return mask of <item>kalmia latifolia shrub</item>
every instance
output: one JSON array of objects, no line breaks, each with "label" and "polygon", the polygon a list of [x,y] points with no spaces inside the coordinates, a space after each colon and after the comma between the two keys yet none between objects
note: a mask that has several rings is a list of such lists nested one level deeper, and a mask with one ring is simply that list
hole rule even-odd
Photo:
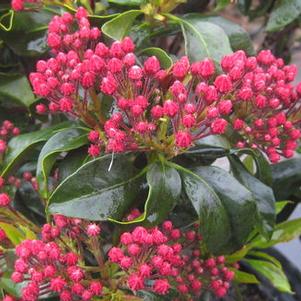
[{"label": "kalmia latifolia shrub", "polygon": [[[194,141],[212,134],[227,134],[237,136],[237,148],[250,147],[264,151],[272,162],[278,162],[281,156],[291,158],[297,146],[296,140],[300,137],[299,125],[301,121],[293,115],[299,108],[298,100],[301,94],[301,86],[294,87],[290,84],[294,79],[297,71],[295,65],[285,65],[282,59],[276,59],[269,50],[261,51],[257,57],[247,57],[243,50],[224,57],[221,62],[223,73],[219,74],[210,58],[190,64],[188,57],[183,57],[168,70],[161,69],[159,60],[154,56],[147,58],[142,66],[138,64],[134,52],[135,46],[131,39],[127,37],[120,42],[116,41],[110,47],[100,41],[101,31],[97,28],[91,27],[84,9],[79,9],[74,17],[68,13],[53,18],[49,25],[48,43],[55,57],[37,63],[37,72],[31,74],[30,79],[36,94],[49,100],[49,105],[37,104],[38,114],[63,112],[82,119],[88,125],[94,128],[89,137],[92,144],[88,151],[90,155],[96,157],[102,152],[148,151],[157,150],[172,158],[192,146]],[[101,113],[101,102],[98,97],[99,93],[112,96],[118,109],[107,121]]]},{"label": "kalmia latifolia shrub", "polygon": [[178,291],[179,300],[200,296],[204,290],[209,290],[219,297],[225,296],[234,277],[233,267],[238,268],[237,264],[228,265],[224,256],[213,257],[206,254],[201,254],[202,239],[199,233],[193,228],[184,232],[174,227],[171,221],[165,221],[162,226],[148,229],[140,226],[135,227],[131,232],[125,232],[120,236],[120,247],[111,247],[108,252],[108,265],[117,265],[119,269],[114,268],[114,272],[110,277],[100,270],[93,272],[100,273],[101,278],[97,280],[93,279],[91,273],[81,268],[84,264],[83,259],[67,245],[68,239],[74,240],[77,236],[77,247],[89,246],[89,249],[99,263],[103,262],[101,239],[104,234],[100,224],[88,223],[79,219],[71,219],[57,214],[54,218],[54,225],[45,224],[42,229],[42,240],[26,240],[16,247],[17,258],[11,278],[16,283],[27,281],[26,285],[22,290],[22,301],[34,301],[41,297],[50,293],[57,293],[62,301],[77,300],[93,300],[93,296],[106,297],[113,280],[119,288],[126,288],[134,292],[141,290],[146,290],[161,295],[167,295],[173,288]]},{"label": "kalmia latifolia shrub", "polygon": [[217,297],[221,297],[225,296],[234,277],[234,272],[229,269],[224,256],[214,257],[209,257],[206,259],[200,259],[201,255],[201,250],[202,238],[196,231],[190,230],[183,232],[178,229],[174,228],[172,222],[166,220],[162,225],[162,229],[156,228],[147,229],[143,227],[137,227],[131,232],[124,232],[120,238],[120,247],[113,247],[108,254],[110,261],[118,264],[120,268],[126,272],[127,284],[130,289],[134,291],[141,290],[149,290],[160,295],[165,295],[173,288],[177,289],[179,295],[182,295],[187,298],[198,297],[202,294],[203,290],[211,290]]},{"label": "kalmia latifolia shrub", "polygon": [[[185,198],[202,197],[192,204],[200,219],[193,217],[186,227],[175,228],[176,221],[168,214],[155,225],[142,220],[141,205],[126,201],[124,212],[130,212],[127,217],[122,216],[119,221],[111,219],[91,222],[87,220],[55,214],[48,214],[49,201],[56,191],[53,187],[60,178],[60,168],[56,169],[55,181],[48,181],[41,201],[47,214],[47,222],[42,215],[41,229],[15,209],[14,192],[30,182],[30,192],[39,195],[41,176],[47,178],[57,153],[61,163],[74,148],[56,148],[53,152],[42,150],[42,173],[35,175],[27,170],[17,175],[6,174],[0,178],[0,221],[20,228],[23,239],[15,241],[15,237],[0,229],[0,263],[15,245],[15,257],[11,279],[20,292],[18,297],[5,295],[3,301],[35,301],[54,296],[62,301],[141,300],[140,293],[147,293],[173,301],[200,300],[205,293],[220,298],[227,295],[240,265],[223,254],[211,253],[202,230],[206,225],[206,213],[211,219],[209,224],[219,223],[219,217],[242,236],[246,236],[233,213],[228,209],[248,207],[253,186],[246,189],[234,179],[243,191],[239,196],[240,205],[227,194],[223,199],[224,185],[220,190],[212,188],[221,178],[209,184],[200,176],[171,161],[196,145],[203,138],[214,135],[223,135],[231,142],[233,149],[229,156],[247,147],[262,152],[274,164],[282,158],[290,158],[294,155],[300,135],[300,108],[301,84],[293,85],[297,71],[295,65],[286,65],[282,59],[278,59],[268,50],[263,50],[256,56],[248,56],[242,49],[223,57],[218,67],[210,58],[191,63],[186,55],[175,61],[170,68],[164,69],[156,56],[136,57],[136,45],[130,37],[109,43],[104,42],[100,28],[91,26],[86,9],[79,7],[74,15],[68,12],[53,17],[48,26],[47,42],[52,57],[37,62],[35,71],[28,76],[34,92],[40,99],[35,107],[40,119],[35,126],[48,116],[51,121],[63,118],[85,132],[87,148],[80,149],[86,156],[82,164],[95,162],[99,156],[108,153],[113,159],[115,153],[145,153],[143,158],[149,165],[160,162],[166,173],[161,187],[151,187],[147,173],[145,185],[139,184],[144,193],[148,183],[150,192],[145,204],[145,212],[153,200],[152,189],[160,189],[157,198],[172,198],[174,192],[164,188],[177,182],[186,187],[176,199],[174,208]],[[5,120],[0,127],[0,163],[4,162],[11,149],[9,145],[16,145],[25,153],[22,143],[10,139],[21,134],[12,122]],[[131,186],[149,171],[145,163],[142,172],[130,180],[126,179],[100,191],[110,192],[117,187],[124,192],[116,192],[117,198],[132,193]],[[42,5],[40,1],[12,0],[12,8],[16,11],[38,8]],[[99,193],[99,187],[91,187],[96,183],[88,183],[83,194]],[[32,142],[34,151],[33,160],[42,138],[35,135]],[[258,206],[258,215],[263,215],[275,205]],[[263,189],[269,190],[263,197],[274,200],[273,191],[262,183]],[[105,99],[112,102],[111,112],[105,109]],[[96,177],[97,186],[110,181]],[[223,207],[219,216],[214,215],[217,206]],[[237,241],[235,235],[229,232],[227,239]],[[63,197],[72,197],[72,192],[67,192]],[[242,239],[241,247],[249,241]],[[204,206],[205,197],[211,198]],[[11,165],[19,163],[18,157]],[[256,194],[255,200],[262,199]],[[257,231],[255,224],[251,230]]]}]

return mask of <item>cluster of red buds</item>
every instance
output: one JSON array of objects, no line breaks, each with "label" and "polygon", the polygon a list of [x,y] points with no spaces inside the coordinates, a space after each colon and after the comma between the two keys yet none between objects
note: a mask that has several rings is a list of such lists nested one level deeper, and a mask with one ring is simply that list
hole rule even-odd
[{"label": "cluster of red buds", "polygon": [[[72,251],[64,241],[70,239],[74,240],[76,238],[84,241],[88,238],[99,237],[101,230],[100,226],[96,224],[88,223],[80,219],[70,218],[60,215],[54,215],[54,225],[50,224],[44,224],[41,230],[41,240],[26,240],[16,247],[16,252],[17,258],[14,267],[14,271],[11,276],[13,282],[18,283],[26,281],[26,285],[22,290],[22,301],[33,301],[37,300],[41,297],[54,293],[59,295],[61,301],[66,301],[81,300],[86,301],[91,300],[96,296],[101,296],[103,287],[102,283],[98,279],[94,279],[81,267],[84,263],[82,256]],[[8,300],[12,297],[7,296]]]},{"label": "cluster of red buds", "polygon": [[[103,44],[98,44],[97,42],[101,34],[99,29],[95,27],[91,28],[87,17],[87,13],[83,8],[79,8],[74,18],[70,13],[64,13],[61,17],[55,16],[49,24],[48,44],[56,56],[46,61],[41,60],[37,62],[37,72],[30,75],[30,79],[35,93],[43,97],[47,98],[50,102],[48,106],[41,104],[37,106],[37,112],[43,114],[48,110],[52,113],[59,112],[63,112],[82,117],[89,123],[95,124],[94,116],[88,114],[91,97],[96,98],[94,86],[99,79],[105,63],[99,55],[102,51],[108,51],[107,47]],[[78,31],[72,32],[75,24],[78,26]]]},{"label": "cluster of red buds", "polygon": [[0,193],[0,207],[5,207],[9,205],[11,201],[11,199],[8,194],[8,193],[4,192],[9,189],[8,188],[9,186],[17,188],[17,189],[21,187],[22,183],[27,182],[31,184],[36,191],[37,189],[37,181],[35,177],[33,177],[32,173],[28,171],[26,171],[25,173],[24,171],[22,178],[20,178],[13,176],[9,176],[7,180],[7,181],[2,177],[0,175],[0,191],[4,191]]},{"label": "cluster of red buds", "polygon": [[[35,301],[42,297],[54,294],[58,295],[61,301],[92,300],[106,296],[117,289],[128,290],[135,294],[138,290],[146,290],[159,295],[166,295],[175,288],[178,292],[180,300],[191,300],[200,296],[206,291],[210,291],[218,297],[222,297],[226,295],[235,274],[231,269],[224,256],[213,257],[202,252],[202,239],[196,230],[181,231],[173,226],[172,222],[165,221],[162,226],[148,229],[138,226],[130,232],[125,232],[121,235],[119,247],[112,247],[108,252],[108,261],[103,257],[94,273],[89,272],[85,266],[84,253],[75,251],[79,248],[76,242],[81,241],[87,250],[93,254],[102,254],[104,250],[100,244],[92,245],[96,240],[100,241],[101,226],[97,224],[78,219],[68,218],[58,214],[54,218],[54,225],[46,224],[42,227],[41,240],[25,240],[16,247],[16,258],[11,278],[14,283],[24,283],[21,301]],[[111,275],[106,272],[102,274],[112,264],[121,267]],[[13,297],[7,295],[5,301],[16,301]],[[98,248],[94,253],[93,246]],[[238,265],[233,266],[237,269]]]},{"label": "cluster of red buds", "polygon": [[7,120],[4,120],[0,128],[0,157],[1,159],[1,155],[4,154],[7,149],[7,142],[12,136],[16,136],[20,134],[20,132],[19,128],[15,127],[15,126],[11,121]]},{"label": "cluster of red buds", "polygon": [[12,0],[11,2],[11,6],[14,11],[21,11],[25,9],[26,4],[28,4],[30,6],[36,7],[40,7],[41,1],[42,0]]},{"label": "cluster of red buds", "polygon": [[35,301],[40,297],[52,293],[57,293],[60,297],[60,301],[85,300],[90,300],[95,296],[100,296],[102,293],[102,285],[99,281],[95,281],[87,278],[84,271],[79,265],[78,255],[72,252],[67,252],[55,242],[51,242],[45,243],[40,240],[26,240],[16,247],[16,254],[18,258],[15,262],[15,270],[11,277],[13,282],[18,283],[25,281],[27,282],[26,286],[22,289],[22,301]]},{"label": "cluster of red buds", "polygon": [[[48,106],[41,104],[37,106],[38,113],[55,112],[64,112],[81,118],[89,125],[96,129],[89,137],[93,145],[89,151],[92,156],[98,155],[103,144],[107,152],[121,152],[138,148],[147,149],[158,149],[165,152],[173,153],[191,146],[192,141],[210,134],[222,134],[226,131],[227,122],[223,117],[228,115],[231,111],[231,101],[222,99],[223,93],[232,86],[226,88],[223,78],[217,76],[213,84],[209,83],[215,73],[215,68],[212,61],[206,60],[191,65],[185,56],[175,64],[170,72],[161,69],[159,60],[154,56],[147,59],[142,66],[138,65],[134,52],[135,46],[131,39],[127,37],[120,42],[116,41],[109,48],[99,40],[101,34],[99,29],[90,27],[86,11],[80,7],[74,17],[68,13],[53,18],[49,25],[48,43],[56,56],[46,61],[38,61],[37,66],[37,72],[30,75],[30,79],[36,94],[48,99],[50,102]],[[100,93],[113,96],[121,112],[113,115],[107,122],[101,114],[101,100],[96,96]],[[74,25],[79,29],[74,32]],[[190,80],[182,81],[191,76]]]},{"label": "cluster of red buds", "polygon": [[53,216],[54,225],[49,224],[45,224],[42,228],[41,234],[43,242],[49,242],[54,240],[62,235],[64,235],[72,239],[82,236],[83,234],[89,237],[95,237],[100,235],[101,231],[100,226],[94,223],[86,223],[85,221],[78,218],[69,218],[62,215],[57,214]]},{"label": "cluster of red buds", "polygon": [[222,297],[227,294],[230,284],[234,277],[234,272],[229,269],[226,265],[226,261],[224,256],[212,257],[207,257],[207,259],[201,259],[200,243],[201,237],[196,231],[190,230],[186,232],[182,232],[178,229],[174,228],[172,222],[167,221],[162,224],[162,231],[158,227],[149,229],[139,226],[135,228],[132,232],[124,232],[120,238],[120,247],[115,247],[111,248],[108,254],[109,258],[113,263],[117,263],[125,272],[127,276],[126,281],[126,285],[131,291],[147,290],[160,295],[164,295],[168,294],[171,288],[176,288],[179,294],[188,299],[199,296],[206,290],[211,290],[217,297]]},{"label": "cluster of red buds", "polygon": [[231,55],[226,56],[222,59],[221,64],[223,70],[231,79],[234,88],[229,95],[233,105],[233,109],[230,121],[235,132],[239,133],[239,137],[237,143],[237,147],[241,148],[246,146],[260,149],[267,154],[271,162],[275,162],[279,161],[281,155],[287,158],[292,157],[297,146],[297,141],[301,134],[299,129],[301,120],[300,109],[301,83],[295,88],[291,83],[295,78],[297,71],[296,65],[285,65],[282,59],[276,59],[273,55],[270,50],[263,50],[255,57],[247,57],[243,51],[238,51]]},{"label": "cluster of red buds", "polygon": [[[7,149],[7,142],[11,137],[16,136],[20,134],[20,130],[10,121],[8,120],[4,120],[0,128],[0,161]],[[12,185],[18,187],[20,187],[21,183],[21,180],[14,177],[10,177],[7,183],[6,182],[4,178],[0,176],[0,207],[5,207],[9,205],[11,201],[11,199],[9,195],[5,192],[4,192],[7,185]]]},{"label": "cluster of red buds", "polygon": [[[183,57],[167,70],[163,70],[158,59],[154,56],[147,58],[142,65],[138,62],[134,53],[135,45],[128,36],[121,41],[116,41],[109,47],[99,41],[102,32],[96,27],[91,28],[86,11],[80,7],[74,17],[68,13],[53,18],[49,25],[48,42],[55,57],[37,63],[37,72],[31,73],[30,77],[35,93],[49,100],[48,106],[40,103],[37,107],[38,113],[48,113],[63,112],[82,119],[92,130],[89,136],[91,144],[89,151],[90,156],[98,156],[102,150],[109,152],[122,152],[134,150],[149,151],[155,150],[164,153],[169,157],[173,157],[191,147],[196,140],[213,134],[230,134],[237,147],[248,147],[257,148],[266,153],[272,162],[278,162],[280,155],[291,158],[297,145],[296,140],[300,138],[300,118],[298,114],[300,107],[298,100],[301,94],[301,84],[295,88],[291,84],[296,74],[296,67],[292,65],[284,65],[283,59],[277,59],[268,51],[262,51],[255,57],[247,57],[243,50],[223,58],[221,62],[223,73],[219,74],[210,58],[191,64],[187,57]],[[114,112],[108,120],[103,116],[101,95],[110,95],[114,100],[119,112]]]}]

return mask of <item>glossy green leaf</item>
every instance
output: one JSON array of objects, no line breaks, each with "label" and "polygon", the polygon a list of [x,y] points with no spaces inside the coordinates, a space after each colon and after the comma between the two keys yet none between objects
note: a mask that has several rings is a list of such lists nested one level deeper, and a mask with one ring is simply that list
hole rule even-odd
[{"label": "glossy green leaf", "polygon": [[277,200],[283,200],[287,199],[294,194],[300,185],[301,181],[301,158],[293,158],[295,159],[286,160],[278,163],[271,166],[273,178],[273,189]]},{"label": "glossy green leaf", "polygon": [[48,139],[56,133],[71,126],[71,122],[65,122],[41,130],[20,135],[11,139],[8,145],[8,151],[5,156],[2,169],[1,175],[6,176],[11,170],[13,168],[19,163],[20,163],[27,153],[29,151],[40,143],[47,141]]},{"label": "glossy green leaf", "polygon": [[221,10],[223,9],[231,3],[231,1],[229,0],[217,0],[216,3],[215,11],[216,10]]},{"label": "glossy green leaf", "polygon": [[287,205],[290,203],[294,203],[290,201],[279,201],[275,203],[276,214],[278,214],[282,212],[282,211],[286,206]]},{"label": "glossy green leaf", "polygon": [[267,261],[251,259],[245,259],[246,262],[260,274],[269,280],[273,285],[275,287],[282,292],[291,293],[292,293],[290,284],[289,283],[287,278],[282,269],[278,267],[272,263]]},{"label": "glossy green leaf", "polygon": [[255,169],[254,160],[252,156],[248,155],[242,160],[242,162],[247,170],[253,175],[256,171]]},{"label": "glossy green leaf", "polygon": [[17,284],[11,281],[10,273],[6,272],[5,274],[0,277],[0,288],[4,290],[9,294],[16,297],[20,298],[22,289],[25,285],[25,283],[19,283]]},{"label": "glossy green leaf", "polygon": [[255,257],[259,259],[261,259],[269,261],[275,265],[276,266],[280,268],[282,268],[281,263],[274,257],[264,252],[256,251],[250,251],[248,254],[248,256]]},{"label": "glossy green leaf", "polygon": [[250,250],[249,245],[245,245],[239,250],[231,254],[226,256],[226,259],[228,263],[235,263],[239,261],[246,256],[249,250]]},{"label": "glossy green leaf", "polygon": [[296,238],[301,235],[301,218],[297,219],[296,219],[284,222],[276,225],[275,229],[272,236],[270,240],[266,240],[263,236],[259,236],[252,241],[251,244],[252,247],[265,248],[267,248],[275,245],[279,243],[288,242]]},{"label": "glossy green leaf", "polygon": [[230,151],[230,147],[231,147],[229,142],[225,137],[217,135],[212,135],[198,140],[194,142],[194,146],[189,149],[185,154],[186,154],[191,157],[191,156],[195,156],[199,157],[203,159],[206,158],[210,158],[215,159],[219,157],[223,157],[227,155]]},{"label": "glossy green leaf", "polygon": [[147,173],[147,182],[149,186],[149,192],[147,200],[146,200],[144,213],[146,221],[151,224],[157,224],[161,222],[166,218],[168,214],[174,207],[177,203],[180,197],[181,191],[181,179],[179,174],[176,169],[173,168],[162,163],[154,163],[149,169]]},{"label": "glossy green leaf", "polygon": [[263,154],[259,150],[255,150],[250,148],[243,148],[245,149],[240,149],[234,152],[240,155],[241,154],[247,154],[253,157],[254,161],[256,165],[256,172],[255,176],[261,181],[267,185],[270,186],[272,185],[272,173],[271,166]]},{"label": "glossy green leaf", "polygon": [[200,220],[200,228],[205,243],[209,250],[214,253],[222,253],[228,245],[231,238],[231,224],[226,210],[221,200],[210,185],[203,179],[197,175],[187,170],[183,169],[181,174],[186,195],[191,202]]},{"label": "glossy green leaf", "polygon": [[25,106],[28,107],[35,102],[35,96],[33,95],[31,87],[25,75],[17,74],[12,75],[8,74],[0,73],[0,96],[6,101],[12,101]]},{"label": "glossy green leaf", "polygon": [[[256,53],[255,52],[252,41],[248,33],[244,28],[233,22],[227,19],[220,16],[210,16],[201,18],[205,21],[211,22],[221,27],[229,38],[230,44],[233,51],[241,50],[245,50],[249,55],[253,55]],[[195,15],[197,14],[193,14],[191,15]]]},{"label": "glossy green leaf", "polygon": [[15,246],[21,243],[24,239],[24,233],[20,232],[20,230],[10,224],[2,222],[0,222],[0,227],[5,233],[8,238],[14,246]]},{"label": "glossy green leaf", "polygon": [[219,26],[211,22],[203,21],[201,17],[192,16],[188,16],[181,18],[176,17],[171,15],[168,15],[169,18],[179,23],[181,26],[185,42],[185,52],[188,56],[191,61],[196,61],[201,60],[205,58],[209,58],[213,59],[218,66],[222,57],[227,54],[233,53],[232,51],[229,40],[224,30]]},{"label": "glossy green leaf", "polygon": [[275,6],[274,7],[270,15],[266,28],[267,31],[279,31],[299,17],[301,13],[301,1],[299,0],[276,0]]},{"label": "glossy green leaf", "polygon": [[87,148],[83,147],[85,148],[80,148],[69,152],[64,159],[60,162],[59,163],[58,167],[59,171],[59,181],[61,181],[72,174],[73,173],[85,163],[93,159],[88,155]]},{"label": "glossy green leaf", "polygon": [[[144,209],[144,213],[138,218],[132,221],[128,222],[120,222],[118,223],[125,224],[142,223],[155,225],[165,220],[167,216],[175,206],[180,199],[181,189],[182,185],[180,176],[176,169],[167,165],[162,162],[157,162],[159,163],[154,163],[147,168],[148,170],[146,176],[149,189],[147,198],[145,204]],[[113,221],[117,222],[119,221],[111,219]]]},{"label": "glossy green leaf", "polygon": [[246,169],[236,155],[229,156],[230,166],[231,164],[231,170],[236,179],[251,191],[256,201],[258,216],[257,220],[260,228],[261,232],[269,238],[271,235],[274,228],[276,216],[275,207],[275,200],[273,192],[271,188],[267,186],[252,175]]},{"label": "glossy green leaf", "polygon": [[29,12],[21,12],[15,13],[12,28],[10,31],[0,31],[0,38],[4,40],[7,45],[14,51],[14,53],[20,56],[39,56],[45,53],[48,49],[46,41],[46,35],[47,25],[55,13],[46,10],[42,10],[38,12],[31,11]]},{"label": "glossy green leaf", "polygon": [[254,228],[256,223],[256,205],[251,192],[243,186],[227,172],[217,167],[195,167],[190,171],[179,166],[177,170],[181,171],[185,191],[187,196],[191,201],[199,216],[202,224],[200,228],[203,232],[204,240],[210,251],[216,254],[233,252],[239,249],[247,240],[249,235]]},{"label": "glossy green leaf", "polygon": [[142,14],[142,11],[138,10],[132,10],[119,14],[118,16],[107,22],[102,26],[102,30],[105,35],[115,40],[120,40],[124,38],[129,32],[131,27],[135,21],[138,16]]},{"label": "glossy green leaf", "polygon": [[88,143],[87,135],[90,129],[82,128],[71,128],[69,129],[63,130],[56,134],[51,137],[46,143],[43,147],[41,151],[38,159],[36,175],[38,183],[40,193],[43,198],[47,198],[48,194],[48,177],[55,162],[58,155],[63,152],[67,152],[74,149],[78,148]]},{"label": "glossy green leaf", "polygon": [[139,172],[133,165],[134,157],[127,154],[113,157],[109,155],[97,158],[85,164],[64,180],[56,189],[49,198],[49,203],[48,212],[52,214],[61,214],[66,216],[82,218],[92,220],[107,220],[110,218],[121,220],[124,214],[128,209],[139,193],[141,180],[145,172]]},{"label": "glossy green leaf", "polygon": [[258,284],[259,282],[255,275],[245,272],[238,270],[232,270],[235,272],[235,276],[234,281],[239,283],[252,284]]},{"label": "glossy green leaf", "polygon": [[159,48],[153,47],[149,47],[151,48],[146,48],[140,51],[139,54],[140,55],[152,56],[156,56],[159,60],[162,68],[166,69],[170,68],[173,64],[173,62],[170,56],[163,50]]},{"label": "glossy green leaf", "polygon": [[139,6],[143,4],[144,2],[144,0],[108,0],[109,3],[120,5],[131,6]]}]

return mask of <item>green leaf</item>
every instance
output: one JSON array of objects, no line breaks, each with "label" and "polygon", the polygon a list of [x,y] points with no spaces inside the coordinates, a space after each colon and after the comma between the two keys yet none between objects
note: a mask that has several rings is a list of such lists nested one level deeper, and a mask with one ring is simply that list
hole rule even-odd
[{"label": "green leaf", "polygon": [[231,167],[231,171],[237,180],[251,191],[253,195],[255,200],[258,213],[258,218],[257,218],[261,233],[265,235],[268,239],[272,234],[274,228],[276,216],[275,209],[275,200],[273,192],[271,188],[267,186],[252,175],[246,169],[237,156],[232,155],[228,157]]},{"label": "green leaf", "polygon": [[139,6],[143,4],[144,2],[144,0],[108,0],[109,3],[120,5],[131,6]]},{"label": "green leaf", "polygon": [[221,253],[228,248],[229,241],[231,240],[231,227],[229,218],[226,210],[221,200],[209,184],[199,176],[186,170],[182,170],[181,174],[186,195],[191,202],[200,220],[200,227],[202,235],[208,249],[213,253]]},{"label": "green leaf", "polygon": [[67,152],[74,149],[78,148],[88,143],[87,134],[89,131],[89,129],[83,128],[72,128],[70,129],[65,129],[54,135],[49,139],[43,147],[41,151],[38,159],[36,175],[39,187],[39,191],[43,198],[48,198],[48,177],[55,162],[58,155],[63,152]]},{"label": "green leaf", "polygon": [[110,155],[102,156],[83,165],[61,183],[52,194],[49,199],[49,203],[48,212],[52,214],[60,214],[71,217],[76,217],[91,220],[108,220],[109,218],[121,220],[133,201],[137,198],[140,188],[141,179],[146,171],[139,172],[133,165],[134,156],[124,155],[119,155],[114,158]]},{"label": "green leaf", "polygon": [[83,147],[85,148],[80,148],[69,152],[64,159],[60,161],[58,166],[59,172],[59,181],[61,181],[72,174],[73,173],[85,163],[93,159],[88,155],[87,148]]},{"label": "green leaf", "polygon": [[124,38],[128,33],[129,32],[131,27],[138,16],[142,14],[142,10],[130,10],[125,12],[118,15],[118,16],[107,22],[102,26],[102,30],[105,35],[115,40],[120,40]]},{"label": "green leaf", "polygon": [[[241,50],[245,50],[249,55],[253,55],[256,53],[255,52],[252,41],[248,33],[244,28],[233,22],[220,16],[210,16],[206,17],[201,17],[205,21],[211,22],[221,27],[229,38],[230,44],[233,51]],[[190,14],[193,15],[197,15],[195,14]]]},{"label": "green leaf", "polygon": [[194,146],[189,149],[185,154],[189,157],[199,157],[202,159],[206,158],[207,159],[215,159],[217,158],[226,156],[230,151],[230,143],[225,137],[217,135],[212,135],[195,141]]},{"label": "green leaf", "polygon": [[12,101],[24,105],[28,107],[35,102],[35,97],[33,93],[29,83],[25,75],[13,74],[13,75],[5,73],[0,73],[0,96],[4,98],[6,102],[7,101]]},{"label": "green leaf", "polygon": [[21,243],[24,239],[24,233],[20,232],[20,230],[10,224],[2,222],[0,222],[0,227],[5,233],[8,238],[14,246],[15,246]]},{"label": "green leaf", "polygon": [[239,149],[234,152],[240,155],[241,154],[247,154],[253,157],[254,160],[256,165],[256,172],[255,176],[261,181],[267,185],[270,186],[272,185],[272,173],[271,166],[263,154],[259,150],[255,150],[250,148],[245,148],[243,149]]},{"label": "green leaf", "polygon": [[163,221],[174,207],[178,201],[180,197],[181,191],[181,179],[179,174],[176,169],[173,168],[162,163],[155,163],[151,165],[147,173],[147,182],[149,186],[149,193],[145,205],[144,215],[148,223],[153,224],[157,224]]},{"label": "green leaf", "polygon": [[25,283],[19,283],[17,284],[11,281],[10,273],[3,273],[5,274],[0,277],[0,288],[1,288],[6,292],[11,295],[19,298],[22,296],[21,292],[23,287],[25,286]]},{"label": "green leaf", "polygon": [[198,147],[206,147],[219,148],[227,150],[230,150],[231,145],[230,145],[229,141],[225,137],[218,135],[211,135],[200,139],[195,142],[195,145]]},{"label": "green leaf", "polygon": [[248,155],[242,160],[242,162],[247,170],[253,175],[256,171],[255,172],[254,160],[252,156]]},{"label": "green leaf", "polygon": [[19,164],[26,155],[28,151],[32,150],[36,146],[40,143],[48,140],[52,136],[56,133],[71,126],[71,122],[65,122],[41,130],[20,135],[11,139],[8,144],[8,151],[4,159],[1,176],[5,176],[18,164]]},{"label": "green leaf", "polygon": [[8,32],[0,30],[0,36],[5,42],[14,52],[16,54],[20,56],[39,56],[45,53],[48,49],[46,41],[46,35],[47,25],[55,13],[49,11],[43,10],[38,11],[40,12],[21,12],[15,13],[12,29]]},{"label": "green leaf", "polygon": [[216,11],[221,10],[223,9],[231,3],[231,1],[229,0],[218,0],[216,1],[216,5],[215,9]]},{"label": "green leaf", "polygon": [[251,193],[226,171],[216,167],[198,167],[188,170],[180,166],[172,164],[181,172],[185,191],[200,218],[202,235],[207,246],[210,251],[215,254],[230,253],[240,249],[247,240],[249,235],[254,228],[256,216],[256,206]]},{"label": "green leaf", "polygon": [[181,26],[185,42],[185,54],[189,57],[191,61],[196,61],[201,60],[205,58],[212,58],[219,67],[221,58],[225,55],[232,53],[232,51],[229,40],[224,30],[219,26],[211,22],[203,21],[201,17],[195,16],[184,16],[183,18],[179,18],[168,14],[169,19],[177,21]]},{"label": "green leaf", "polygon": [[235,272],[235,276],[234,281],[239,282],[237,283],[254,284],[258,284],[259,282],[255,275],[245,272],[238,270],[230,269],[233,270]]},{"label": "green leaf", "polygon": [[228,263],[235,263],[239,261],[246,256],[250,249],[249,245],[245,246],[244,246],[239,250],[231,254],[226,256],[226,259]]},{"label": "green leaf", "polygon": [[290,241],[296,238],[301,235],[301,218],[297,219],[296,219],[284,222],[276,225],[275,229],[272,236],[270,240],[266,240],[263,236],[259,236],[252,241],[251,244],[252,247],[263,248],[267,248],[276,245],[276,244]]},{"label": "green leaf", "polygon": [[149,190],[147,199],[145,203],[143,215],[136,219],[132,221],[128,222],[120,222],[116,220],[110,219],[113,221],[123,224],[130,224],[143,222],[146,224],[158,224],[166,219],[167,216],[177,203],[179,201],[181,192],[181,179],[179,174],[176,169],[167,165],[163,162],[158,162],[150,165],[148,169],[146,177]]},{"label": "green leaf", "polygon": [[246,262],[260,274],[269,280],[279,291],[287,293],[292,293],[290,284],[289,283],[287,278],[282,269],[273,264],[273,263],[266,261],[251,259],[245,259],[244,261]]},{"label": "green leaf", "polygon": [[286,206],[287,205],[290,203],[294,203],[291,201],[279,201],[275,203],[276,214],[278,214],[282,212],[282,211]]},{"label": "green leaf", "polygon": [[248,256],[256,257],[260,259],[263,259],[269,261],[279,268],[282,268],[281,263],[274,257],[264,252],[256,251],[250,251],[248,254]]},{"label": "green leaf", "polygon": [[300,185],[301,181],[301,158],[293,158],[295,159],[286,160],[278,163],[271,166],[273,179],[273,189],[277,200],[283,200],[287,199],[297,191]]},{"label": "green leaf", "polygon": [[281,30],[286,26],[298,18],[301,13],[301,1],[299,0],[276,0],[275,6],[274,7],[270,15],[266,28],[266,30],[271,32],[275,31],[279,31]]},{"label": "green leaf", "polygon": [[153,47],[149,47],[151,48],[146,48],[141,50],[139,53],[139,55],[153,56],[156,56],[159,60],[162,68],[166,69],[170,68],[173,64],[173,62],[170,56],[163,50],[159,48]]}]

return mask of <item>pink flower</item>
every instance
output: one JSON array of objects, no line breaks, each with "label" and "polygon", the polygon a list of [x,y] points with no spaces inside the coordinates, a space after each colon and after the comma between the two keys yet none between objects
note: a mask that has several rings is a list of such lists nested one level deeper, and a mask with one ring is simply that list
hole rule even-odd
[{"label": "pink flower", "polygon": [[101,230],[101,228],[97,225],[94,223],[93,224],[89,224],[87,227],[87,235],[91,237],[98,236],[100,234]]},{"label": "pink flower", "polygon": [[190,146],[192,142],[192,138],[190,133],[188,132],[180,131],[176,133],[176,144],[177,146],[182,148],[186,148]]},{"label": "pink flower", "polygon": [[99,156],[100,152],[100,149],[98,145],[96,145],[92,144],[92,146],[91,144],[88,150],[89,155],[93,157],[95,157]]},{"label": "pink flower", "polygon": [[45,114],[47,111],[47,107],[43,104],[40,104],[36,105],[36,112],[39,114]]},{"label": "pink flower", "polygon": [[174,64],[173,69],[173,75],[177,78],[181,79],[185,77],[187,74],[189,70],[190,66],[188,58],[185,56],[183,56],[179,61]]},{"label": "pink flower", "polygon": [[6,193],[0,193],[0,205],[1,207],[5,207],[9,205],[11,201],[11,200],[8,194]]},{"label": "pink flower", "polygon": [[144,284],[143,279],[142,277],[136,274],[131,274],[128,278],[127,282],[130,289],[134,291],[142,290],[144,288]]},{"label": "pink flower", "polygon": [[121,261],[121,260],[124,256],[124,255],[123,251],[119,248],[114,247],[112,248],[111,248],[108,254],[109,257],[112,262],[117,263]]},{"label": "pink flower", "polygon": [[214,82],[214,84],[218,91],[222,93],[226,93],[231,91],[232,89],[232,82],[230,78],[226,75],[221,75],[217,76]]},{"label": "pink flower", "polygon": [[96,281],[92,281],[90,284],[90,287],[89,288],[91,292],[95,295],[100,295],[102,294],[103,286],[100,282]]},{"label": "pink flower", "polygon": [[219,118],[215,120],[214,120],[212,124],[211,125],[211,129],[213,134],[221,134],[225,133],[227,125],[228,124],[226,120],[224,119]]},{"label": "pink flower", "polygon": [[167,294],[170,288],[170,284],[169,284],[168,280],[164,279],[157,279],[159,280],[155,280],[153,287],[154,292],[158,294],[163,295]]}]

